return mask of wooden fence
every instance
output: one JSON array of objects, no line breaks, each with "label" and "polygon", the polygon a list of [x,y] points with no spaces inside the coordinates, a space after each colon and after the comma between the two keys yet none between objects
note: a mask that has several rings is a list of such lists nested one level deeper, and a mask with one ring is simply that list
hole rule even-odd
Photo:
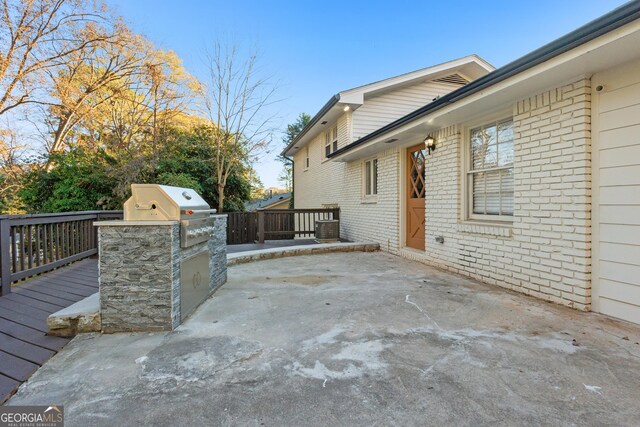
[{"label": "wooden fence", "polygon": [[21,215],[0,215],[0,283],[3,296],[11,291],[11,283],[54,269],[71,262],[97,254],[97,230],[93,225],[94,221],[109,219],[122,219],[122,211],[85,211],[81,212]]},{"label": "wooden fence", "polygon": [[228,212],[227,229],[227,245],[260,242],[267,240],[273,240],[292,239],[296,237],[315,237],[315,224],[317,220],[339,219],[339,208],[331,209],[295,209],[263,210],[255,212]]},{"label": "wooden fence", "polygon": [[227,212],[227,244],[231,245],[235,244],[252,243],[257,240],[258,225],[257,224],[257,212]]}]

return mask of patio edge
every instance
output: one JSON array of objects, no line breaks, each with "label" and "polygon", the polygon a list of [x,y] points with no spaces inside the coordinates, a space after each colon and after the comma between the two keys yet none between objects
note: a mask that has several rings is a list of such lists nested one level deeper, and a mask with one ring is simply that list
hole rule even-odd
[{"label": "patio edge", "polygon": [[320,254],[336,252],[373,252],[381,250],[379,243],[365,242],[354,242],[352,243],[330,243],[314,245],[308,245],[294,246],[279,248],[273,248],[235,253],[227,255],[227,265],[230,266],[263,260],[295,256]]}]

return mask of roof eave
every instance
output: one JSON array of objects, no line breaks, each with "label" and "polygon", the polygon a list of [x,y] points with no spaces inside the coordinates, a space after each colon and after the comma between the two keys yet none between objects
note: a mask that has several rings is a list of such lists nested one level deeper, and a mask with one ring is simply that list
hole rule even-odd
[{"label": "roof eave", "polygon": [[301,140],[310,129],[322,119],[324,115],[340,101],[340,93],[332,96],[301,131],[296,136],[285,148],[281,153],[282,156],[287,156],[289,151]]},{"label": "roof eave", "polygon": [[333,159],[361,145],[400,127],[412,121],[425,116],[459,100],[463,99],[564,53],[640,18],[640,1],[634,1],[627,3],[571,32],[488,74],[422,107],[330,154],[328,158]]}]

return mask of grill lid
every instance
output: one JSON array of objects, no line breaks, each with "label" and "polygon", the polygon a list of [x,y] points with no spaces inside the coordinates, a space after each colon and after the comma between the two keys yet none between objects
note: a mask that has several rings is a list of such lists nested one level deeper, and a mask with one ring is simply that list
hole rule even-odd
[{"label": "grill lid", "polygon": [[214,212],[202,197],[192,189],[153,184],[131,184],[132,195],[124,204],[124,220],[164,220],[168,221],[207,217]]}]

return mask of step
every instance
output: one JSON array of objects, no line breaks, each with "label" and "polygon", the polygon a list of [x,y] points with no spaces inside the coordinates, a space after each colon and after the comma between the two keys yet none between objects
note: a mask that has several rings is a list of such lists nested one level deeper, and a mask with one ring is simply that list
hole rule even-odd
[{"label": "step", "polygon": [[62,337],[73,337],[79,333],[94,332],[99,332],[101,328],[100,306],[99,293],[97,292],[69,306],[50,315],[47,320],[50,335]]}]

